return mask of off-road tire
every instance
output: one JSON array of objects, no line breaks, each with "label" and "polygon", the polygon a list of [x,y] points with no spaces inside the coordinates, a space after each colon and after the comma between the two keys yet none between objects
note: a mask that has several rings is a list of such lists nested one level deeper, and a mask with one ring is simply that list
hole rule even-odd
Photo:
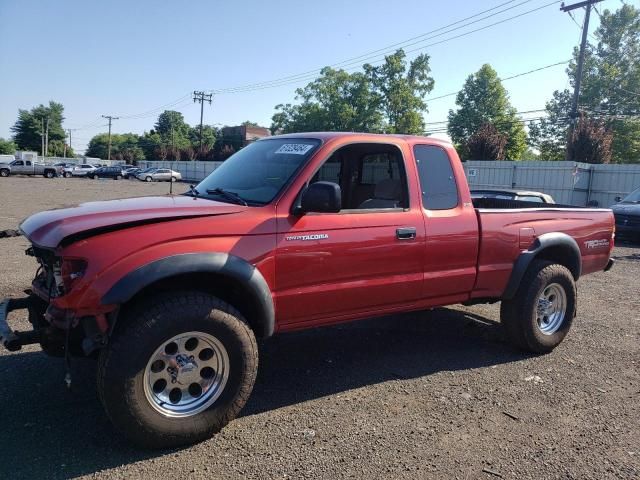
[{"label": "off-road tire", "polygon": [[[168,448],[191,444],[208,439],[236,417],[248,399],[255,381],[258,365],[258,350],[254,334],[242,316],[235,308],[212,295],[205,293],[189,291],[161,294],[138,303],[120,318],[108,345],[100,353],[97,378],[98,394],[108,416],[116,428],[137,445],[146,448]],[[165,341],[176,335],[191,331],[199,331],[214,336],[225,346],[229,357],[229,375],[221,395],[206,410],[191,416],[179,418],[165,416],[152,407],[144,392],[144,371],[153,352]]]},{"label": "off-road tire", "polygon": [[[569,331],[576,313],[576,300],[577,294],[575,281],[570,271],[564,266],[543,260],[534,260],[523,277],[518,290],[513,299],[501,301],[501,321],[508,340],[519,349],[536,353],[548,353],[561,343]],[[559,328],[553,333],[549,335],[543,334],[538,325],[536,317],[538,299],[545,288],[549,285],[554,283],[560,285],[564,290],[566,297],[566,308],[564,318]]]},{"label": "off-road tire", "polygon": [[1,169],[0,172],[0,177],[8,177],[10,175],[10,171],[7,169]]}]

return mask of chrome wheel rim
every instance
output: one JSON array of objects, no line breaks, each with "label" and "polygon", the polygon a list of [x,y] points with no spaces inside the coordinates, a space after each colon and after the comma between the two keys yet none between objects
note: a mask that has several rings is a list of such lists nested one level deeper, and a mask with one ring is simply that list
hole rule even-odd
[{"label": "chrome wheel rim", "polygon": [[204,332],[191,331],[177,335],[164,342],[151,356],[146,366],[143,379],[145,396],[155,410],[168,417],[185,417],[197,414],[207,409],[220,397],[227,383],[229,371],[229,357],[223,344],[216,338]]},{"label": "chrome wheel rim", "polygon": [[542,291],[538,299],[536,316],[538,327],[543,334],[547,335],[551,335],[558,331],[565,319],[567,303],[566,294],[564,288],[556,282],[545,287]]}]

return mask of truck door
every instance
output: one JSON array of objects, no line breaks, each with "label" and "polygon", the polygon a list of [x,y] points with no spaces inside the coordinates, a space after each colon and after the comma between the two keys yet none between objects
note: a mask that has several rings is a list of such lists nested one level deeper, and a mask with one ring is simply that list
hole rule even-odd
[{"label": "truck door", "polygon": [[11,165],[11,173],[14,174],[24,174],[25,172],[25,162],[22,160],[15,160]]},{"label": "truck door", "polygon": [[409,190],[402,151],[397,145],[382,143],[358,143],[344,146],[330,155],[309,181],[329,181],[339,184],[342,192],[342,210],[338,213],[308,213],[297,215],[288,211],[278,211],[278,226],[276,260],[276,301],[279,325],[337,320],[359,313],[376,313],[388,308],[418,300],[422,294],[424,242],[424,225],[419,208],[409,208]]},{"label": "truck door", "polygon": [[459,184],[466,181],[459,160],[454,163],[445,149],[437,145],[422,145],[418,144],[413,146],[420,184],[426,235],[426,253],[424,279],[424,297],[447,300],[447,303],[465,300],[475,284],[479,240],[479,229],[476,213],[469,197],[464,199]]}]

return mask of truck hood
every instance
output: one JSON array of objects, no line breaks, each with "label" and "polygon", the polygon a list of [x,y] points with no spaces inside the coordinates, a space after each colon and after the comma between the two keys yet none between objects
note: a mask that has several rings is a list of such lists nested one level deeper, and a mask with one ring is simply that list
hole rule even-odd
[{"label": "truck hood", "polygon": [[231,214],[244,211],[248,207],[186,196],[153,196],[127,199],[84,203],[77,206],[41,212],[30,216],[20,224],[20,231],[33,243],[40,247],[55,248],[65,239],[71,237],[83,237],[138,225],[178,219]]},{"label": "truck hood", "polygon": [[615,214],[638,215],[640,215],[640,204],[628,203],[617,203],[619,204],[614,204],[611,208]]}]

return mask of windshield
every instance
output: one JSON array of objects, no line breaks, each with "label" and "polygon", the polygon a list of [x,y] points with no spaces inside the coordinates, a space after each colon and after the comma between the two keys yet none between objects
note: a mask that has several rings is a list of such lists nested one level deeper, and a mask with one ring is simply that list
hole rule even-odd
[{"label": "windshield", "polygon": [[640,203],[640,188],[638,188],[622,200],[622,203]]},{"label": "windshield", "polygon": [[228,193],[237,195],[244,201],[250,204],[264,205],[272,201],[298,170],[315,151],[320,144],[319,139],[289,138],[278,138],[257,141],[242,149],[233,155],[194,188],[199,195],[227,201],[229,197]]}]

